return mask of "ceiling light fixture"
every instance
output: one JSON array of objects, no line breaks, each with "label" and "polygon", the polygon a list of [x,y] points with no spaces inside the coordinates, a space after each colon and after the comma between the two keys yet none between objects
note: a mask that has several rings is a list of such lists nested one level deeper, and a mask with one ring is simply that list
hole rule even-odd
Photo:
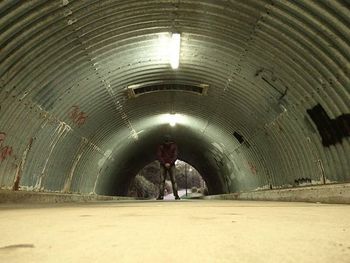
[{"label": "ceiling light fixture", "polygon": [[178,33],[173,33],[171,37],[171,40],[169,48],[170,48],[169,52],[169,56],[170,62],[172,69],[178,69],[180,60],[180,51],[181,39],[181,35]]},{"label": "ceiling light fixture", "polygon": [[177,122],[177,118],[176,114],[169,114],[168,118],[169,124],[171,127],[175,127]]}]

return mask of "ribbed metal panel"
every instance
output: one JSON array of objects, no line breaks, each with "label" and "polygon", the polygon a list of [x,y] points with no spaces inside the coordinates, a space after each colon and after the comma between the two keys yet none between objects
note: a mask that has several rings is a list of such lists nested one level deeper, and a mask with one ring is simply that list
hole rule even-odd
[{"label": "ribbed metal panel", "polygon": [[[172,133],[181,147],[180,158],[188,161],[203,174],[212,193],[296,186],[306,178],[313,184],[350,182],[350,141],[348,135],[339,143],[325,148],[315,124],[306,112],[319,103],[331,120],[350,112],[350,6],[347,0],[318,1],[306,0],[295,1],[279,0],[199,0],[150,0],[84,0],[16,1],[6,0],[0,2],[0,133],[1,148],[0,179],[1,188],[15,188],[17,180],[24,190],[78,192],[108,194],[123,194],[131,177],[154,157],[154,150],[163,133]],[[130,85],[161,81],[187,83],[204,83],[210,85],[206,97],[179,91],[166,91],[153,93],[130,99],[126,89]],[[159,52],[159,38],[173,32],[182,33],[180,68],[173,71]],[[184,122],[171,130],[160,117],[171,112],[184,115]],[[236,131],[244,137],[246,143],[240,144],[233,135]]]}]

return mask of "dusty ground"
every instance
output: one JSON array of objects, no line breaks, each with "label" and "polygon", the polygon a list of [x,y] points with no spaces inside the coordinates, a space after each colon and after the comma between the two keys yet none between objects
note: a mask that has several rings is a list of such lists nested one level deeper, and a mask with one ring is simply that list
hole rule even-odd
[{"label": "dusty ground", "polygon": [[0,262],[153,262],[299,262],[335,262],[333,263],[350,262],[350,206],[296,203],[233,201],[117,201],[84,204],[46,205],[0,205]]}]

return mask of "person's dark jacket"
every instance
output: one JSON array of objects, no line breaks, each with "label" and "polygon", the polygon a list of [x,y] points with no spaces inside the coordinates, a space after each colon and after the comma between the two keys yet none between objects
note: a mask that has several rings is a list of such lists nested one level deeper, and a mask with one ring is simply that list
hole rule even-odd
[{"label": "person's dark jacket", "polygon": [[178,154],[177,150],[177,146],[175,142],[171,142],[167,143],[164,143],[158,146],[157,155],[159,161],[162,165],[166,165],[164,164],[169,163],[170,165],[174,165],[176,160],[177,160],[177,154]]}]

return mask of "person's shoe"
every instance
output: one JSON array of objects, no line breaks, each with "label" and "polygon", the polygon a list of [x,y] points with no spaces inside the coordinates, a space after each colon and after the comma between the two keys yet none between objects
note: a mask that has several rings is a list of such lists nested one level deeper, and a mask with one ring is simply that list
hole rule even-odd
[{"label": "person's shoe", "polygon": [[156,200],[163,200],[164,197],[162,196],[158,196]]},{"label": "person's shoe", "polygon": [[175,200],[180,200],[182,199],[178,196],[175,196]]}]

